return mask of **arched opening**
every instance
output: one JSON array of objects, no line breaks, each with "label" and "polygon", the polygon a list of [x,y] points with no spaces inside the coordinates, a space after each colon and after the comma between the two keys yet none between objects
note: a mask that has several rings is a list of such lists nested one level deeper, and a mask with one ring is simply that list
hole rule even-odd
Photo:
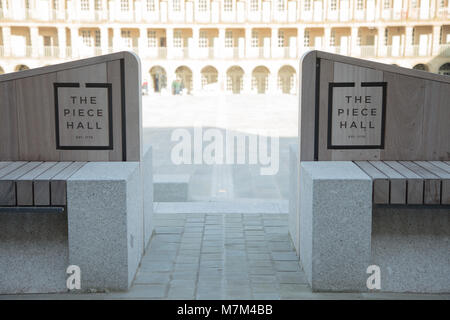
[{"label": "arched opening", "polygon": [[149,71],[152,83],[150,85],[154,92],[161,92],[161,90],[167,88],[167,75],[165,69],[160,66],[154,66]]},{"label": "arched opening", "polygon": [[240,94],[243,89],[243,81],[244,71],[241,67],[237,66],[231,66],[227,71],[227,82],[226,87],[227,91],[232,93],[235,94]]},{"label": "arched opening", "polygon": [[268,89],[268,79],[270,72],[266,67],[262,66],[258,66],[253,70],[252,75],[252,91],[254,91],[258,93],[259,94],[265,94]]},{"label": "arched opening", "polygon": [[212,66],[205,66],[201,71],[201,81],[202,89],[207,89],[217,85],[218,81],[218,73],[217,69]]},{"label": "arched opening", "polygon": [[427,65],[423,64],[418,64],[414,66],[413,69],[418,70],[427,71],[429,70]]},{"label": "arched opening", "polygon": [[1,66],[0,69],[0,75],[5,73],[3,68]]},{"label": "arched opening", "polygon": [[293,94],[295,93],[296,73],[295,69],[291,66],[286,65],[286,66],[281,67],[278,73],[278,87],[281,92],[285,94]]},{"label": "arched opening", "polygon": [[172,93],[176,94],[180,94],[185,90],[189,93],[191,92],[192,88],[192,70],[185,66],[180,66],[175,70],[176,79],[172,85]]},{"label": "arched opening", "polygon": [[24,65],[17,65],[15,68],[15,70],[16,72],[21,71],[28,70],[29,68],[28,66]]},{"label": "arched opening", "polygon": [[439,69],[438,73],[442,75],[450,75],[450,63],[446,63],[442,65]]}]

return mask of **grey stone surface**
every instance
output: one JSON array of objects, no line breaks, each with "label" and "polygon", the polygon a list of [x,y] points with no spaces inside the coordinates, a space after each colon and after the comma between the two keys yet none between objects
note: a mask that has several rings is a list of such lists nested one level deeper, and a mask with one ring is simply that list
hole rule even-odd
[{"label": "grey stone surface", "polygon": [[144,219],[144,248],[146,248],[150,240],[153,233],[154,226],[153,215],[153,163],[152,159],[153,155],[151,145],[144,145],[143,152],[143,158],[140,166],[142,178],[143,187],[143,191],[144,197],[143,196]]},{"label": "grey stone surface", "polygon": [[137,270],[143,251],[144,238],[143,223],[144,219],[143,215],[142,180],[140,174],[139,162],[89,162],[67,181],[69,245],[69,263],[80,267],[82,275],[81,284],[83,290],[94,289],[125,290],[129,288]]},{"label": "grey stone surface", "polygon": [[188,194],[190,175],[186,174],[158,174],[154,176],[154,196],[155,202],[184,202],[188,200]]},{"label": "grey stone surface", "polygon": [[34,213],[30,211],[21,213],[13,212],[9,213],[5,212],[0,213],[0,294],[24,293],[61,292],[67,291],[66,282],[66,269],[68,265],[67,213]]},{"label": "grey stone surface", "polygon": [[299,234],[298,229],[299,225],[298,220],[298,207],[299,193],[298,184],[299,186],[298,177],[298,172],[300,163],[298,157],[298,144],[291,144],[289,147],[289,205],[289,233],[296,250],[297,254],[299,254]]},{"label": "grey stone surface", "polygon": [[391,292],[450,293],[450,214],[449,209],[436,209],[435,208],[374,208],[372,232],[372,252],[371,263],[379,266],[381,270],[381,291]]},{"label": "grey stone surface", "polygon": [[300,241],[300,258],[308,280],[314,291],[366,291],[366,269],[370,264],[372,212],[372,183],[370,178],[352,162],[302,162],[300,166],[300,215],[299,219]]}]

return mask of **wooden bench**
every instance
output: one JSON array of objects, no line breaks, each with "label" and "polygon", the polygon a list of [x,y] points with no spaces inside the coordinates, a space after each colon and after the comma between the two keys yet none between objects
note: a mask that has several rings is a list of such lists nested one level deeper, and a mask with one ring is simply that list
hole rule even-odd
[{"label": "wooden bench", "polygon": [[449,162],[439,161],[354,161],[354,163],[373,179],[373,203],[379,205],[450,205],[450,166]]},{"label": "wooden bench", "polygon": [[368,266],[378,266],[381,274],[381,292],[450,293],[450,215],[450,107],[450,77],[313,50],[303,56],[300,65],[299,142],[296,150],[290,150],[291,172],[289,231],[312,289],[318,291],[366,291],[374,289],[367,286]]},{"label": "wooden bench", "polygon": [[43,206],[47,207],[60,206],[66,206],[67,203],[66,184],[67,179],[84,166],[87,162],[34,162],[18,161],[16,162],[0,162],[0,206],[14,207],[17,206]]}]

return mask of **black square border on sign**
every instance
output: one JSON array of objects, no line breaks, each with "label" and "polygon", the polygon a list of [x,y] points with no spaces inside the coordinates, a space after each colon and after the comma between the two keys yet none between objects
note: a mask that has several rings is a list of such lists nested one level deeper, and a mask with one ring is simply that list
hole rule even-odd
[{"label": "black square border on sign", "polygon": [[57,150],[113,150],[113,126],[112,103],[112,83],[86,83],[85,86],[87,88],[106,88],[108,91],[107,98],[108,96],[108,116],[109,138],[109,146],[61,146],[60,143],[59,120],[58,88],[77,88],[81,87],[79,83],[54,83],[55,114],[56,147]]},{"label": "black square border on sign", "polygon": [[333,145],[331,137],[332,133],[332,105],[333,91],[334,87],[355,87],[355,82],[330,82],[329,85],[328,96],[328,119],[327,142],[327,149],[384,149],[385,145],[385,130],[386,110],[387,88],[387,82],[361,82],[361,87],[382,87],[382,104],[381,127],[381,139],[379,145]]}]

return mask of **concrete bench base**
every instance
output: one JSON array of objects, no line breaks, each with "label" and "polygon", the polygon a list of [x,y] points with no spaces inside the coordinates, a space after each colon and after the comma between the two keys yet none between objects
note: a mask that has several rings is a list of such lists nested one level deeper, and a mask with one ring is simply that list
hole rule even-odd
[{"label": "concrete bench base", "polygon": [[152,234],[153,229],[152,168],[150,147],[145,154],[142,162],[89,162],[67,180],[67,209],[62,213],[45,212],[41,209],[30,208],[30,213],[13,211],[0,213],[0,294],[66,292],[67,269],[68,265],[78,265],[81,270],[81,291],[125,291],[131,286],[146,246]]},{"label": "concrete bench base", "polygon": [[67,233],[67,212],[48,212],[42,211],[38,213],[30,211],[19,212],[0,212],[0,294],[29,293],[50,293],[67,291],[66,282],[67,276],[65,272],[69,262],[68,238]]},{"label": "concrete bench base", "polygon": [[300,167],[300,194],[298,216],[294,221],[298,227],[290,229],[291,236],[296,247],[309,282],[314,291],[347,291],[360,292],[369,291],[366,285],[367,279],[370,275],[366,273],[370,265],[380,266],[381,276],[381,292],[450,293],[450,213],[450,208],[442,206],[438,207],[415,206],[380,207],[372,205],[372,179],[352,162],[301,162]]},{"label": "concrete bench base", "polygon": [[154,202],[184,202],[188,201],[188,196],[190,175],[182,174],[159,174],[154,176]]}]

